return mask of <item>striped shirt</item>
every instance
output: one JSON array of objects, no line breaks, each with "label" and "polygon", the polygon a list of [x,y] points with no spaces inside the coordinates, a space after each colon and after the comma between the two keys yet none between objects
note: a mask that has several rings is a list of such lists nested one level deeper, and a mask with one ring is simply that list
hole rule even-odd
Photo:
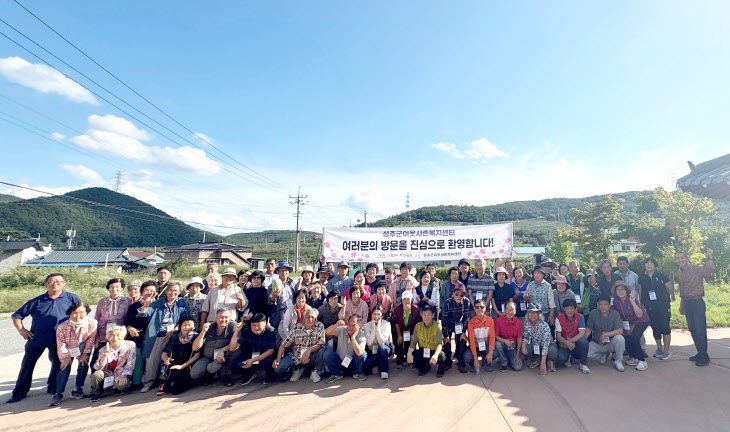
[{"label": "striped shirt", "polygon": [[688,265],[683,268],[680,268],[677,272],[677,278],[679,286],[680,297],[685,300],[701,299],[704,295],[704,286],[703,279],[712,275],[715,271],[714,261],[708,260],[704,266],[692,265]]}]

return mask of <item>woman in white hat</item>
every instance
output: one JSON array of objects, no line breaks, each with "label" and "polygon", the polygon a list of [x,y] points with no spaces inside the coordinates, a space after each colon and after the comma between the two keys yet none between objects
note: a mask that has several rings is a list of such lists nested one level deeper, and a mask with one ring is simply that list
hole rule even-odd
[{"label": "woman in white hat", "polygon": [[401,369],[406,360],[406,356],[410,342],[415,326],[420,320],[420,310],[413,302],[413,295],[411,290],[405,290],[402,294],[401,303],[393,310],[393,319],[392,323],[395,329],[395,342],[396,360],[397,368]]},{"label": "woman in white hat", "polygon": [[312,266],[307,265],[303,267],[299,281],[298,279],[296,290],[298,291],[302,289],[309,290],[313,282],[314,278],[314,271]]},{"label": "woman in white hat", "polygon": [[195,321],[195,330],[199,329],[200,315],[204,303],[207,296],[202,293],[203,285],[203,280],[199,277],[192,277],[186,287],[187,293],[184,298],[188,308],[188,316],[192,317]]}]

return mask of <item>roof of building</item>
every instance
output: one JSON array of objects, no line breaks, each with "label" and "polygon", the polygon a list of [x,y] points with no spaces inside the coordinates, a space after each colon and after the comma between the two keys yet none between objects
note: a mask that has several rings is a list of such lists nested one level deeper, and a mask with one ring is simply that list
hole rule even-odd
[{"label": "roof of building", "polygon": [[730,200],[730,154],[729,154],[695,165],[688,161],[691,173],[677,180],[677,186],[684,191],[711,198],[726,200]]},{"label": "roof of building", "polygon": [[198,242],[200,243],[186,245],[174,248],[167,249],[170,251],[200,250],[209,250],[232,251],[251,251],[253,247],[247,246],[240,246],[232,244],[226,243],[217,242],[206,243]]},{"label": "roof of building", "polygon": [[33,239],[31,240],[27,240],[5,241],[0,241],[0,250],[6,251],[23,250],[32,247],[40,248],[40,245],[37,240]]},{"label": "roof of building", "polygon": [[43,257],[28,261],[25,265],[36,266],[52,266],[91,265],[97,265],[106,263],[113,264],[127,264],[138,260],[135,258],[130,259],[126,248],[112,248],[108,249],[102,248],[97,249],[68,249],[54,250],[50,252]]}]

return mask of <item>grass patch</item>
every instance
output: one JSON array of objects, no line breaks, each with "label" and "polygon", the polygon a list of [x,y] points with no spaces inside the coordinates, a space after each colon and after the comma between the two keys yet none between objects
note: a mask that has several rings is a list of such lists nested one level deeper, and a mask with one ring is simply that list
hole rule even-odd
[{"label": "grass patch", "polygon": [[[705,290],[706,316],[708,328],[730,327],[730,284],[711,284],[705,283]],[[674,329],[687,329],[687,325],[685,316],[679,314],[679,298],[677,295],[677,301],[671,303],[671,309],[672,313],[670,325]]]}]

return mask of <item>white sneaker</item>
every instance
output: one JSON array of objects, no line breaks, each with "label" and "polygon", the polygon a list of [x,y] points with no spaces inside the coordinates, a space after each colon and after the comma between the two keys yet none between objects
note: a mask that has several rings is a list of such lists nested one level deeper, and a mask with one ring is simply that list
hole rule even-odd
[{"label": "white sneaker", "polygon": [[582,365],[581,363],[580,368],[581,372],[585,374],[590,374],[590,369],[586,366],[588,365]]},{"label": "white sneaker", "polygon": [[389,378],[389,374],[386,372],[381,372],[380,375],[381,379],[385,380]]},{"label": "white sneaker", "polygon": [[304,368],[302,367],[298,368],[296,368],[293,372],[292,376],[290,379],[291,382],[294,382],[298,381],[301,377],[304,371]]},{"label": "white sneaker", "polygon": [[310,378],[312,382],[317,383],[321,381],[321,377],[319,373],[315,370],[313,370],[310,375]]},{"label": "white sneaker", "polygon": [[144,385],[140,391],[141,393],[145,393],[149,392],[152,388],[154,384],[153,382],[149,382],[145,384]]},{"label": "white sneaker", "polygon": [[616,368],[619,372],[624,372],[624,366],[621,360],[617,360],[613,362]]},{"label": "white sneaker", "polygon": [[635,366],[639,364],[639,360],[635,358],[631,357],[628,358],[630,359],[626,361],[626,365],[631,366]]},{"label": "white sneaker", "polygon": [[636,370],[641,371],[648,369],[648,363],[645,361],[639,361],[635,368]]},{"label": "white sneaker", "polygon": [[605,353],[601,358],[599,361],[600,364],[606,364],[609,357],[610,353]]}]

